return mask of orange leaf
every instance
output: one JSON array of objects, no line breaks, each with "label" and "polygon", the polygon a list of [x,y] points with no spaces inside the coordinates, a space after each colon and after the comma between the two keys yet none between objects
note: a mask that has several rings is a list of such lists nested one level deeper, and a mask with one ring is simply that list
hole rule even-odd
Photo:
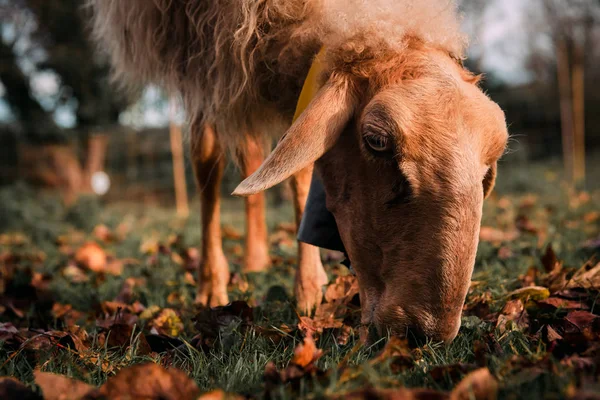
[{"label": "orange leaf", "polygon": [[83,382],[73,379],[69,377],[35,370],[34,375],[36,384],[41,387],[45,400],[76,400],[82,398],[96,388]]},{"label": "orange leaf", "polygon": [[75,260],[78,264],[87,269],[91,270],[95,272],[103,272],[107,264],[107,257],[105,252],[99,245],[94,242],[88,242],[78,249],[75,255]]},{"label": "orange leaf", "polygon": [[291,363],[295,364],[303,368],[305,368],[311,364],[312,364],[322,356],[323,351],[317,348],[312,336],[309,335],[305,337],[304,342],[296,347]]},{"label": "orange leaf", "polygon": [[97,391],[98,395],[117,400],[122,399],[148,399],[159,398],[167,400],[173,399],[182,400],[196,400],[201,393],[195,382],[188,377],[184,372],[176,369],[166,369],[156,364],[149,363],[134,366],[121,370],[114,376],[108,379],[106,383]]},{"label": "orange leaf", "polygon": [[483,400],[493,400],[497,398],[498,383],[487,368],[481,368],[470,373],[458,384],[452,392],[450,398],[452,400],[468,400],[472,399]]}]

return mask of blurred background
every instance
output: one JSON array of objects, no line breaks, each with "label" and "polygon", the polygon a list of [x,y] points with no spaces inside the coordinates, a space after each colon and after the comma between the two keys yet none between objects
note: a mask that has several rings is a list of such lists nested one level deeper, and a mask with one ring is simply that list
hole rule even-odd
[{"label": "blurred background", "polygon": [[[187,156],[184,116],[176,100],[168,99],[157,87],[148,87],[142,92],[126,97],[109,83],[107,60],[97,54],[88,37],[88,10],[82,7],[83,0],[0,0],[0,185],[6,188],[27,187],[28,193],[50,190],[58,193],[68,205],[84,194],[100,195],[103,202],[131,202],[176,207],[180,215],[185,216],[194,193],[193,172]],[[489,95],[505,110],[512,136],[509,153],[502,161],[499,188],[510,186],[511,190],[533,190],[529,171],[543,167],[547,182],[564,182],[569,187],[594,189],[599,187],[600,121],[600,90],[600,4],[599,0],[464,0],[459,3],[464,15],[464,28],[471,38],[468,68],[485,75],[484,86]],[[238,173],[230,166],[222,190],[228,194],[239,180]],[[275,201],[285,200],[288,195],[285,185],[272,192]]]}]

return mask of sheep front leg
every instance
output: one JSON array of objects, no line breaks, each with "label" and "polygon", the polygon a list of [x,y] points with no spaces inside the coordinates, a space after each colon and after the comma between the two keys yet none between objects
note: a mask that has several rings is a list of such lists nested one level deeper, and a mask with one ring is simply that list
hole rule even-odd
[{"label": "sheep front leg", "polygon": [[202,233],[201,260],[198,272],[198,283],[196,303],[201,305],[216,306],[228,304],[227,284],[230,276],[228,263],[223,251],[220,224],[220,187],[225,164],[225,155],[217,139],[214,128],[194,123],[192,127],[192,157],[197,184],[200,195]]},{"label": "sheep front leg", "polygon": [[[265,209],[265,194],[262,192],[245,198],[246,226],[245,252],[244,257],[243,268],[245,272],[257,272],[264,271],[270,264],[267,241],[267,231]],[[241,158],[244,178],[249,176],[258,169],[264,159],[264,147],[249,138],[246,141],[246,146],[245,151]]]},{"label": "sheep front leg", "polygon": [[[294,290],[298,305],[299,310],[304,313],[310,313],[312,309],[321,303],[322,299],[322,286],[327,284],[328,280],[321,261],[319,249],[316,247],[302,242],[298,242],[298,270],[296,274],[295,285]],[[297,228],[299,228],[309,191],[312,175],[313,167],[312,165],[294,174],[292,178],[292,186],[294,197],[294,204]]]}]

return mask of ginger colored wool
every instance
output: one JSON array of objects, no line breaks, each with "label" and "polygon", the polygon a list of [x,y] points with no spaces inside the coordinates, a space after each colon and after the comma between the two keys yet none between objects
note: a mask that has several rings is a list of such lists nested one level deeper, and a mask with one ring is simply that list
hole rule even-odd
[{"label": "ginger colored wool", "polygon": [[[128,85],[155,83],[182,94],[191,123],[193,160],[201,196],[203,232],[202,255],[198,277],[198,302],[215,306],[227,302],[228,265],[221,246],[219,187],[228,148],[236,158],[246,179],[236,188],[235,195],[246,196],[247,225],[244,261],[247,271],[262,271],[268,264],[263,191],[291,176],[297,222],[303,213],[314,162],[324,183],[328,208],[333,214],[359,282],[363,324],[374,323],[381,334],[390,329],[396,335],[426,336],[445,341],[453,340],[459,328],[461,311],[475,260],[483,200],[491,193],[496,175],[496,163],[504,151],[508,135],[503,112],[477,86],[478,78],[463,68],[461,61],[466,44],[453,1],[432,0],[422,4],[414,1],[268,0],[215,1],[199,0],[89,0],[95,15],[95,36],[112,60],[117,78]],[[322,300],[322,286],[327,280],[316,248],[302,243],[298,247],[298,272],[294,291],[301,310],[308,311]],[[318,90],[302,114],[289,127],[310,66],[321,48]],[[284,135],[274,151],[264,160],[264,141]]]}]

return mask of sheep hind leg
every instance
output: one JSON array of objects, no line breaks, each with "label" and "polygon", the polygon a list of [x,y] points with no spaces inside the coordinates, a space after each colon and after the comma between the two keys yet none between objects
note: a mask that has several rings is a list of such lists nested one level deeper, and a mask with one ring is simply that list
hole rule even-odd
[{"label": "sheep hind leg", "polygon": [[225,155],[217,139],[215,132],[212,127],[194,123],[192,127],[192,157],[197,184],[200,195],[202,234],[201,259],[198,271],[198,282],[196,303],[207,306],[216,306],[228,304],[227,284],[230,276],[228,263],[223,251],[222,244],[220,221],[220,187],[225,164]]},{"label": "sheep hind leg", "polygon": [[[267,241],[267,231],[265,209],[265,193],[263,192],[245,197],[246,226],[245,249],[243,264],[243,268],[244,272],[258,272],[266,270],[270,264],[269,251]],[[258,169],[264,159],[264,149],[262,145],[251,139],[247,139],[245,153],[241,156],[243,174],[245,179]]]},{"label": "sheep hind leg", "polygon": [[[323,267],[320,256],[319,248],[303,242],[298,242],[298,269],[296,276],[294,290],[299,310],[303,313],[308,314],[317,306],[321,303],[323,295],[322,287],[328,283],[328,278]],[[309,191],[312,175],[313,167],[312,165],[294,174],[292,178],[292,186],[294,197],[294,204],[297,227],[299,227],[301,221]]]}]

